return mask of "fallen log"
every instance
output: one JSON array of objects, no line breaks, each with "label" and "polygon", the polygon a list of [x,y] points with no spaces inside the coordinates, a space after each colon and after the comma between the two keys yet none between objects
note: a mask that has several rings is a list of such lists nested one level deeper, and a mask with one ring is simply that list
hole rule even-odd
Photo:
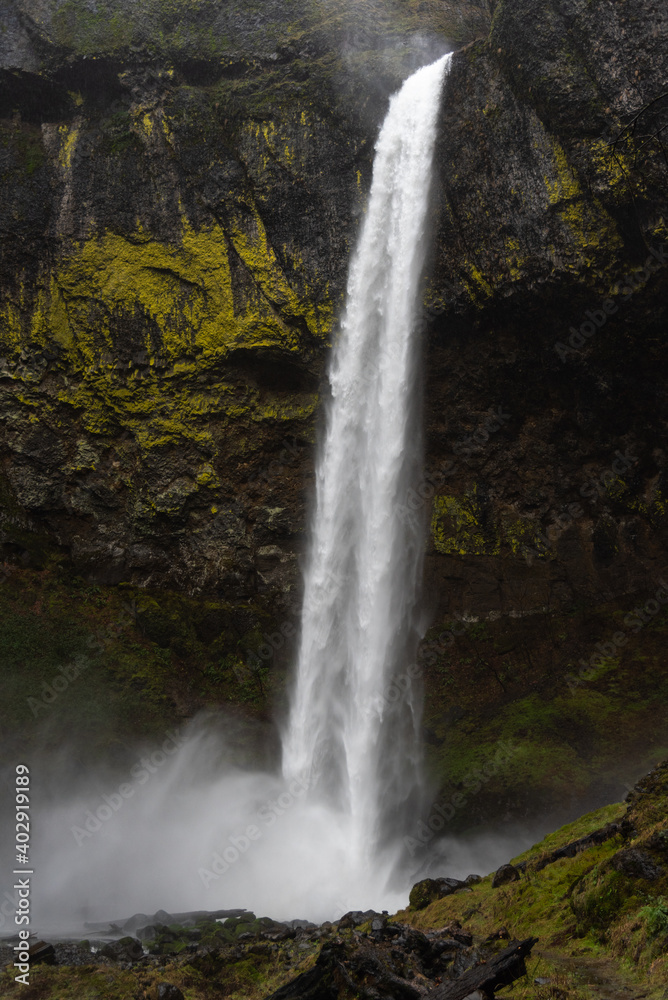
[{"label": "fallen log", "polygon": [[344,948],[336,944],[322,947],[315,966],[276,990],[267,1000],[335,1000],[339,997],[341,988],[345,988],[346,992],[355,985],[350,979],[342,963],[341,958],[345,952]]},{"label": "fallen log", "polygon": [[493,998],[494,990],[510,984],[526,974],[525,959],[539,938],[528,938],[521,942],[514,941],[496,957],[467,971],[455,981],[443,983],[429,995],[436,1000],[464,1000],[470,994],[477,990],[489,998]]},{"label": "fallen log", "polygon": [[536,872],[562,858],[571,858],[592,846],[598,846],[607,840],[619,834],[624,835],[630,825],[625,827],[623,823],[615,822],[611,823],[599,829],[552,852],[537,862],[527,862]]}]

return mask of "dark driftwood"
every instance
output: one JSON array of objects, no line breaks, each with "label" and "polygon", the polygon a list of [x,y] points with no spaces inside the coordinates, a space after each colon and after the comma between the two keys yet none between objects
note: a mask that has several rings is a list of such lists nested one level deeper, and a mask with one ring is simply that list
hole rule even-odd
[{"label": "dark driftwood", "polygon": [[349,968],[341,961],[346,951],[343,947],[334,945],[323,947],[315,966],[272,994],[267,1000],[338,1000],[340,996],[382,997],[388,1000],[421,1000],[425,993],[396,976],[368,949],[361,949],[348,958]]},{"label": "dark driftwood", "polygon": [[273,993],[267,1000],[337,1000],[341,986],[353,986],[339,958],[344,953],[342,948],[335,945],[322,948],[314,967],[283,986]]},{"label": "dark driftwood", "polygon": [[525,960],[538,938],[529,938],[521,942],[514,942],[496,957],[487,962],[467,971],[455,981],[441,984],[429,995],[436,1000],[462,1000],[475,990],[479,990],[485,995],[492,997],[494,990],[510,984],[526,974]]},{"label": "dark driftwood", "polygon": [[[494,990],[510,984],[526,974],[525,959],[538,939],[530,938],[521,942],[515,941],[499,954],[465,972],[455,980],[444,981],[438,986],[432,985],[424,975],[409,981],[396,974],[387,961],[388,955],[368,941],[352,950],[342,940],[323,946],[314,967],[278,989],[266,1000],[339,1000],[345,995],[370,1000],[420,1000],[427,997],[431,1000],[464,1000],[471,993],[479,989],[484,997],[494,997]],[[412,956],[411,966],[417,962],[416,951],[406,943],[403,949],[406,958]],[[471,950],[459,945],[470,957]],[[430,943],[425,936],[424,944]]]}]

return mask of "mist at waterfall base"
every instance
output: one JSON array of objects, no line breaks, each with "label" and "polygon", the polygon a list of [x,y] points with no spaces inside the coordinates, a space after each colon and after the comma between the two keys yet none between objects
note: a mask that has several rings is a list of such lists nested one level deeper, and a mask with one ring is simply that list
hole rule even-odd
[{"label": "mist at waterfall base", "polygon": [[[413,854],[399,872],[382,859],[361,870],[349,852],[354,835],[350,816],[309,794],[308,779],[287,781],[282,776],[250,771],[239,766],[239,747],[227,742],[232,720],[217,712],[191,721],[163,751],[164,742],[138,748],[135,763],[119,774],[92,777],[65,800],[57,788],[35,787],[33,825],[32,928],[44,936],[81,937],[87,921],[121,921],[137,913],[151,915],[161,908],[171,913],[241,907],[276,919],[334,920],[353,908],[396,911],[406,905],[411,884],[428,874],[460,877],[492,871],[537,838],[517,827],[464,840],[454,837],[435,839]],[[13,916],[0,924],[0,936],[12,932]],[[3,872],[10,873],[13,859],[3,857]],[[33,761],[32,769],[43,773],[47,762]],[[213,858],[227,859],[225,871]],[[417,817],[411,834],[418,836]],[[3,844],[11,843],[8,829]]]},{"label": "mist at waterfall base", "polygon": [[[424,526],[418,517],[399,516],[410,488],[418,483],[422,460],[419,347],[415,334],[428,241],[428,213],[435,129],[442,86],[449,55],[413,74],[393,98],[377,141],[372,185],[365,220],[350,267],[345,310],[335,340],[329,372],[331,393],[316,471],[316,498],[304,584],[300,639],[289,715],[283,731],[283,774],[262,773],[238,766],[223,727],[203,718],[142,752],[124,780],[103,788],[99,779],[51,804],[34,802],[35,921],[44,927],[126,917],[134,913],[242,907],[276,918],[334,919],[351,908],[395,911],[405,905],[417,868],[426,863],[405,849],[427,804],[421,765],[421,691],[410,667],[416,659]],[[473,856],[454,857],[451,847],[446,874],[464,875],[478,867]],[[494,853],[486,844],[485,870],[517,851],[497,840]],[[398,684],[402,697],[389,697]]]}]

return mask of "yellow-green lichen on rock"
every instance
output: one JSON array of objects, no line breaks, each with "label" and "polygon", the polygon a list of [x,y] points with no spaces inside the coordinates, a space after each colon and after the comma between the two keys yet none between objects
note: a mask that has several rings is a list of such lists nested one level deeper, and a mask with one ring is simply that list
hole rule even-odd
[{"label": "yellow-green lichen on rock", "polygon": [[470,495],[461,497],[438,495],[434,498],[431,525],[431,531],[434,547],[440,554],[465,556],[472,555],[497,555],[500,550],[500,539],[495,528],[489,529],[482,524],[482,510],[474,492]]},{"label": "yellow-green lichen on rock", "polygon": [[[202,358],[180,373],[182,377],[162,373],[154,368],[119,373],[111,364],[87,371],[80,382],[62,389],[59,394],[59,401],[80,410],[82,423],[88,432],[98,435],[112,436],[121,428],[131,431],[141,449],[148,450],[184,440],[188,440],[209,450],[215,449],[210,423],[214,421],[248,426],[264,422],[287,426],[310,419],[317,404],[317,393],[304,393],[282,400],[249,388],[246,392],[244,404],[239,404],[237,387],[218,380],[206,389],[198,381],[199,373],[207,373],[207,358]],[[205,484],[210,487],[213,481],[209,478]]]},{"label": "yellow-green lichen on rock", "polygon": [[113,318],[123,315],[133,317],[138,313],[150,320],[154,340],[147,338],[142,346],[151,353],[160,352],[172,360],[199,343],[210,348],[231,346],[243,335],[244,323],[235,321],[227,242],[221,228],[214,227],[205,233],[195,233],[185,224],[181,246],[170,246],[155,240],[140,228],[130,237],[109,233],[91,238],[60,268],[57,281],[62,295],[68,302],[76,347],[88,362],[103,350],[114,352],[116,346],[112,334]]},{"label": "yellow-green lichen on rock", "polygon": [[540,536],[540,525],[530,518],[520,517],[510,509],[498,513],[493,524],[488,522],[474,488],[470,493],[458,497],[443,495],[434,497],[431,524],[431,535],[435,550],[441,554],[465,556],[499,556],[503,550],[518,558],[550,556],[550,550]]},{"label": "yellow-green lichen on rock", "polygon": [[474,262],[467,259],[463,262],[467,275],[467,285],[470,297],[473,302],[478,304],[481,299],[489,299],[493,294],[493,289],[489,281],[485,278],[483,274]]},{"label": "yellow-green lichen on rock", "polygon": [[[238,220],[236,224],[230,226],[230,241],[236,252],[271,307],[285,312],[291,317],[299,317],[304,320],[312,336],[322,340],[329,334],[333,320],[333,309],[331,300],[327,297],[317,305],[312,300],[312,290],[306,290],[305,294],[298,296],[287,280],[281,269],[257,209],[253,205],[252,222],[243,224]],[[295,335],[288,342],[291,349],[297,351],[300,345]],[[281,344],[290,333],[283,326]]]},{"label": "yellow-green lichen on rock", "polygon": [[[132,431],[143,450],[186,438],[209,449],[213,446],[209,419],[283,423],[311,419],[318,397],[313,393],[293,392],[288,401],[279,389],[262,392],[250,385],[242,393],[215,368],[232,350],[271,352],[301,361],[306,336],[316,341],[327,337],[333,320],[331,302],[313,303],[306,294],[294,290],[283,273],[256,210],[224,228],[218,223],[196,230],[183,216],[180,238],[170,243],[156,239],[140,225],[131,233],[97,232],[65,255],[30,303],[22,289],[20,302],[6,301],[3,314],[2,345],[14,357],[28,343],[64,351],[70,365],[56,398],[80,411],[83,427],[93,434],[114,435],[121,427]],[[22,370],[21,381],[31,382],[29,370]]]},{"label": "yellow-green lichen on rock", "polygon": [[[54,343],[67,350],[75,348],[75,341],[66,303],[60,286],[56,278],[52,276],[47,289],[39,289],[36,305],[32,314],[31,329],[31,336],[36,342],[45,346],[50,343]],[[15,342],[17,349],[20,345],[21,326],[19,322],[17,331],[19,340]]]},{"label": "yellow-green lichen on rock", "polygon": [[527,517],[519,517],[515,514],[510,512],[502,512],[500,519],[500,530],[504,545],[509,548],[513,556],[518,557],[544,558],[550,555],[550,550],[540,538],[540,525],[535,521]]},{"label": "yellow-green lichen on rock", "polygon": [[652,526],[657,528],[663,525],[668,514],[668,499],[657,486],[642,497],[624,497],[626,504],[628,510],[641,515],[647,518]]},{"label": "yellow-green lichen on rock", "polygon": [[[545,133],[546,146],[543,150],[547,160],[544,181],[547,194],[547,208],[552,208],[558,215],[567,231],[566,236],[568,242],[572,244],[578,258],[577,265],[600,270],[604,264],[609,267],[610,254],[622,247],[623,242],[615,223],[598,198],[585,195],[575,168],[570,164],[565,151],[558,141]],[[602,253],[606,256],[604,262],[597,259]]]},{"label": "yellow-green lichen on rock", "polygon": [[595,170],[608,190],[618,202],[622,203],[628,199],[630,190],[637,195],[642,194],[646,188],[643,178],[636,170],[635,158],[627,144],[611,144],[603,139],[596,139],[586,142],[586,147],[589,158]]},{"label": "yellow-green lichen on rock", "polygon": [[[267,348],[299,353],[302,335],[288,321],[301,316],[313,338],[327,337],[332,321],[332,307],[328,300],[317,306],[308,301],[308,294],[298,294],[285,278],[256,211],[248,223],[235,225],[229,233],[217,224],[196,231],[184,217],[180,241],[170,244],[157,240],[139,225],[133,234],[105,233],[93,235],[62,261],[37,297],[30,324],[31,336],[44,346],[53,341],[73,354],[72,361],[90,365],[103,360],[116,361],[122,346],[116,342],[115,330],[124,317],[144,328],[143,343],[132,346],[173,361],[194,348],[221,353],[238,348]],[[5,309],[5,344],[18,348],[22,310],[10,303]],[[244,265],[246,277],[242,287],[232,281],[230,255],[235,253]]]},{"label": "yellow-green lichen on rock", "polygon": [[529,256],[528,252],[522,252],[520,245],[519,240],[515,238],[507,237],[504,241],[506,260],[506,265],[512,280],[520,280],[522,276],[522,269],[529,260]]}]

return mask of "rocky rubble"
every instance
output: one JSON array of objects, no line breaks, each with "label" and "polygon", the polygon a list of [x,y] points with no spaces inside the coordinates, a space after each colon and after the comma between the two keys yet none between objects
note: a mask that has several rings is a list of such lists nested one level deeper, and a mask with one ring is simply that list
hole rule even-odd
[{"label": "rocky rubble", "polygon": [[[154,915],[146,927],[137,928],[136,937],[127,934],[99,941],[98,945],[58,943],[50,948],[50,963],[58,965],[112,965],[126,970],[159,969],[166,965],[197,970],[213,981],[220,980],[239,963],[255,963],[260,969],[269,959],[289,976],[289,970],[311,955],[315,960],[313,966],[274,992],[271,1000],[322,1000],[346,996],[349,989],[360,997],[411,1000],[429,996],[445,999],[460,994],[447,992],[446,983],[491,983],[495,968],[519,970],[522,956],[534,943],[501,943],[490,940],[483,945],[474,943],[472,935],[457,921],[425,933],[374,911],[350,911],[337,922],[318,925],[300,919],[281,923],[246,912],[223,919],[197,915],[179,915],[182,923],[165,925]],[[162,983],[164,1000],[177,1000],[177,987]],[[124,923],[124,927],[138,924],[136,917]]]}]

